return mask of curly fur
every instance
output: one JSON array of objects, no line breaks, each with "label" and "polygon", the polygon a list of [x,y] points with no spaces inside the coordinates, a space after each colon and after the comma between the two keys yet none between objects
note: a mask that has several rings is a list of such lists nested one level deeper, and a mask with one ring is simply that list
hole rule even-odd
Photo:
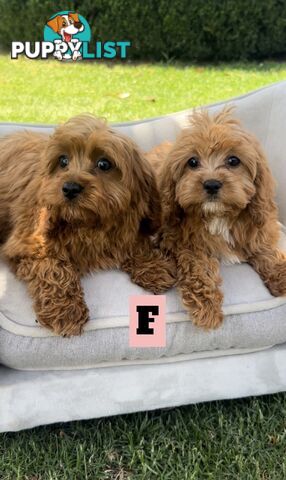
[{"label": "curly fur", "polygon": [[[286,256],[278,248],[279,230],[277,208],[274,201],[274,182],[268,166],[265,155],[257,139],[243,128],[237,119],[232,116],[232,109],[227,108],[212,117],[207,111],[195,112],[190,119],[190,126],[183,131],[173,146],[165,144],[161,151],[159,146],[148,155],[149,160],[157,170],[162,197],[163,213],[163,224],[160,237],[162,248],[173,254],[176,260],[178,273],[178,286],[184,303],[196,325],[208,328],[218,327],[223,319],[222,308],[223,296],[220,289],[221,281],[219,270],[219,261],[223,260],[232,263],[243,261],[247,262],[255,269],[274,296],[286,295]],[[202,184],[209,179],[216,179],[222,183],[222,187],[215,198],[210,198]],[[237,156],[241,162],[237,167],[230,168],[226,161],[229,156]],[[197,169],[191,169],[187,161],[192,157],[196,157],[200,163]]]},{"label": "curly fur", "polygon": [[[16,133],[0,140],[0,230],[1,252],[10,263],[18,278],[24,280],[34,301],[34,306],[38,321],[59,335],[79,335],[89,315],[80,283],[81,275],[100,269],[120,268],[129,274],[132,280],[146,289],[159,294],[174,284],[176,266],[151,244],[151,236],[161,224],[161,210],[158,190],[152,169],[135,144],[128,138],[112,130],[103,122],[89,115],[83,115],[74,118],[58,128],[51,136],[28,132]],[[61,188],[65,182],[76,182],[85,188],[76,198],[66,199]],[[101,171],[97,166],[97,160],[103,157],[109,159],[113,166],[111,170]],[[69,156],[69,165],[62,169],[59,164],[59,157],[64,154]]]}]

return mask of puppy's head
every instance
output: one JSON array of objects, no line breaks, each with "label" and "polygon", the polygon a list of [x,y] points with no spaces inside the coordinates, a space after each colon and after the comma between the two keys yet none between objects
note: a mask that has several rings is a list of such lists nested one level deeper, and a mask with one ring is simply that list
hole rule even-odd
[{"label": "puppy's head", "polygon": [[84,30],[84,27],[79,18],[78,14],[71,12],[65,15],[58,15],[47,22],[47,25],[55,32],[62,36],[65,41],[68,42],[72,39],[72,35]]},{"label": "puppy's head", "polygon": [[121,134],[112,130],[103,122],[90,115],[83,115],[73,118],[63,125],[59,127],[51,137],[43,156],[42,188],[40,194],[42,198],[42,203],[55,211],[64,220],[70,223],[81,221],[88,225],[92,222],[113,225],[117,223],[130,222],[130,228],[134,228],[134,220],[147,233],[154,231],[159,227],[161,216],[159,195],[153,172],[134,142]]},{"label": "puppy's head", "polygon": [[170,216],[180,209],[187,213],[196,210],[201,216],[214,215],[236,215],[243,210],[247,209],[257,223],[263,223],[263,219],[269,208],[273,208],[273,181],[262,150],[258,142],[254,136],[244,130],[239,122],[232,115],[232,109],[227,108],[212,117],[207,111],[195,112],[190,119],[190,127],[184,130],[171,151],[163,167],[162,178],[162,188],[164,193],[163,204],[164,206],[170,198],[168,208]]}]

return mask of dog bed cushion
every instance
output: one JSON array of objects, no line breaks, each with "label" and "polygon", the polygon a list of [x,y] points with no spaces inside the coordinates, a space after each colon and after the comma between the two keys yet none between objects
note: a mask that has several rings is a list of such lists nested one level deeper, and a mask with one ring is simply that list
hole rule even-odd
[{"label": "dog bed cushion", "polygon": [[[254,270],[247,264],[221,266],[225,299],[224,304],[225,322],[219,329],[206,332],[194,326],[185,313],[179,297],[174,289],[167,293],[167,343],[165,348],[129,348],[129,296],[149,293],[131,283],[127,275],[118,271],[99,272],[83,278],[82,282],[91,317],[82,336],[69,338],[58,337],[36,323],[31,300],[27,295],[26,286],[15,278],[5,263],[0,264],[0,324],[1,328],[0,343],[0,359],[3,364],[13,368],[33,370],[86,368],[136,363],[176,361],[194,358],[251,351],[286,342],[286,298],[273,298]],[[284,229],[281,239],[286,251],[286,235]]]},{"label": "dog bed cushion", "polygon": [[[27,370],[51,370],[78,369],[144,363],[161,363],[215,356],[229,355],[262,349],[286,342],[286,298],[273,298],[259,277],[248,264],[221,267],[223,280],[225,321],[219,329],[207,332],[195,327],[187,317],[177,293],[173,290],[167,293],[167,346],[163,348],[129,348],[128,311],[129,296],[148,293],[130,282],[128,276],[118,271],[100,272],[84,278],[82,282],[91,317],[82,336],[69,338],[56,337],[36,323],[31,301],[28,296],[25,285],[18,281],[4,263],[0,263],[0,363],[13,368]],[[261,141],[267,153],[273,174],[278,181],[277,196],[281,221],[286,225],[286,170],[283,161],[285,141],[286,82],[282,82],[230,101],[237,107],[236,113],[246,127],[253,131]],[[186,121],[191,110],[159,118],[114,126],[133,138],[146,150],[166,139],[173,140]],[[2,124],[0,128],[1,136],[17,129],[28,128],[32,130],[52,132],[52,127]],[[214,111],[220,109],[227,101],[209,107]],[[282,239],[283,246],[286,251],[286,236],[284,228]]]}]

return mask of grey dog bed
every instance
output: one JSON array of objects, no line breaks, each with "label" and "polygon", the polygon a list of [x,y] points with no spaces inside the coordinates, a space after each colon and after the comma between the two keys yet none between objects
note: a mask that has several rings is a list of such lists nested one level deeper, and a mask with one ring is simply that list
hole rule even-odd
[{"label": "grey dog bed", "polygon": [[[132,283],[124,273],[118,271],[100,272],[81,279],[92,318],[82,336],[68,339],[57,337],[36,323],[31,301],[27,294],[25,286],[14,277],[5,264],[0,263],[0,362],[3,366],[0,370],[0,430],[15,430],[43,423],[119,413],[176,405],[184,403],[280,390],[285,388],[286,380],[280,361],[273,360],[277,347],[285,365],[286,319],[286,298],[273,298],[252,268],[246,264],[221,267],[223,280],[225,321],[221,328],[208,332],[200,330],[187,317],[175,289],[167,293],[167,348],[130,348],[128,326],[129,321],[128,300],[130,295],[148,293]],[[236,113],[246,127],[259,137],[267,153],[272,171],[278,182],[277,195],[281,223],[286,224],[286,168],[284,156],[286,144],[285,128],[286,112],[286,84],[282,82],[227,102],[237,106]],[[114,126],[132,137],[146,150],[166,139],[173,140],[186,122],[191,110],[146,121],[123,124]],[[0,135],[24,128],[51,131],[53,127],[1,124]],[[286,231],[282,226],[281,245],[286,250]],[[218,111],[225,103],[209,106],[212,111]],[[210,368],[215,383],[205,374]],[[29,407],[32,401],[35,409],[31,412]],[[272,357],[272,369],[267,367]],[[63,406],[68,396],[68,408]],[[84,406],[81,392],[85,392]]]},{"label": "grey dog bed", "polygon": [[[223,287],[225,296],[224,304],[225,320],[221,328],[207,332],[193,325],[185,313],[175,289],[167,293],[167,346],[163,348],[129,348],[129,296],[147,293],[141,288],[131,283],[127,275],[118,271],[100,272],[82,280],[91,319],[86,326],[84,335],[67,339],[52,334],[35,322],[35,315],[24,285],[17,280],[6,266],[2,265],[0,272],[0,292],[1,304],[0,321],[1,329],[0,342],[1,362],[10,367],[25,370],[51,370],[94,368],[104,365],[111,366],[157,361],[177,361],[187,357],[192,358],[220,355],[222,351],[229,354],[245,349],[255,350],[286,342],[286,298],[273,298],[251,267],[246,264],[222,267]],[[286,236],[282,235],[286,250]]]}]

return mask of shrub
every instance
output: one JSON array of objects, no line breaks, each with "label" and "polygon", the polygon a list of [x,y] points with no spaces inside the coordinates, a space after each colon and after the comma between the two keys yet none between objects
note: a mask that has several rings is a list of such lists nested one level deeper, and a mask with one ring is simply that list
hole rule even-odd
[{"label": "shrub", "polygon": [[286,54],[286,2],[282,0],[146,0],[81,0],[75,1],[31,0],[0,0],[0,6],[2,15],[0,31],[0,46],[9,48],[12,40],[30,41],[42,39],[43,26],[47,19],[57,11],[65,10],[69,8],[77,11],[87,18],[93,30],[93,39],[110,40],[129,40],[133,43],[129,53],[130,58],[161,60],[172,58],[191,61],[203,61],[249,59],[281,55]]}]

